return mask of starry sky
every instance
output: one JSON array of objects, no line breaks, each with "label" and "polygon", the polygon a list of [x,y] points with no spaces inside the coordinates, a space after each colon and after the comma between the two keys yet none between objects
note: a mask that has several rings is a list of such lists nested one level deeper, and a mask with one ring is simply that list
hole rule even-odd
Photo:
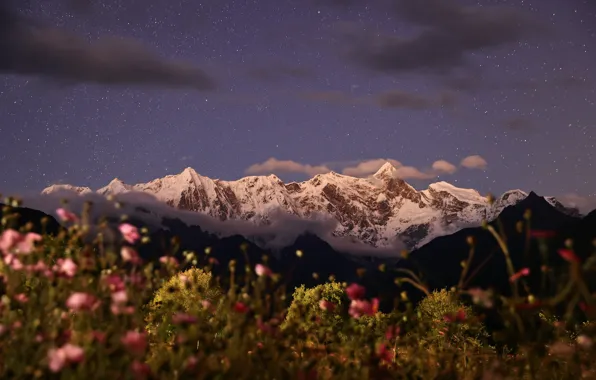
[{"label": "starry sky", "polygon": [[0,192],[5,195],[38,192],[50,184],[63,183],[100,188],[116,177],[127,183],[144,182],[191,167],[204,176],[232,180],[250,174],[276,174],[284,180],[301,180],[328,170],[363,176],[373,173],[387,158],[401,169],[405,180],[420,189],[437,180],[496,194],[515,187],[544,194],[585,200],[595,198],[596,92],[596,5],[590,0],[251,0],[106,0],[100,1],[0,0]]}]

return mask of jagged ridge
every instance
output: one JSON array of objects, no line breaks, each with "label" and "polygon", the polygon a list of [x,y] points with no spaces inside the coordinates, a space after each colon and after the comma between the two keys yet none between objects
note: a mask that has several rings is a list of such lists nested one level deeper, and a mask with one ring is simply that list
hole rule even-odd
[{"label": "jagged ridge", "polygon": [[[521,190],[508,191],[491,203],[476,190],[459,188],[445,182],[432,183],[427,189],[419,191],[398,177],[396,168],[387,161],[371,178],[356,178],[332,172],[318,175],[306,181],[284,184],[276,175],[262,176],[248,176],[235,181],[224,181],[199,175],[195,170],[189,167],[178,174],[156,179],[147,183],[128,185],[117,179],[95,192],[104,195],[114,195],[131,191],[138,191],[148,193],[173,207],[207,214],[222,220],[239,219],[261,224],[269,224],[273,213],[279,210],[302,217],[307,217],[314,213],[328,214],[340,223],[334,233],[338,236],[349,236],[376,247],[390,247],[398,240],[405,242],[411,248],[420,246],[439,236],[453,233],[463,228],[478,225],[485,219],[492,220],[506,207],[518,203],[529,195]],[[80,194],[91,192],[90,188],[65,185],[54,185],[42,190],[46,194],[66,189],[75,191]],[[547,201],[559,209],[564,208],[556,199],[547,196]]]}]

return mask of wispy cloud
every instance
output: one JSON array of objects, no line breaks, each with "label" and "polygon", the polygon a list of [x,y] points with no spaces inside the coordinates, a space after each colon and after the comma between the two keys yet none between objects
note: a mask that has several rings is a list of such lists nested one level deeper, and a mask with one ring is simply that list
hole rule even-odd
[{"label": "wispy cloud", "polygon": [[313,165],[305,164],[290,160],[280,160],[272,157],[261,163],[253,164],[245,170],[245,174],[252,175],[274,174],[283,173],[299,173],[311,176],[328,172],[332,170],[323,165]]},{"label": "wispy cloud", "polygon": [[[37,22],[31,22],[9,9],[3,1],[0,5],[0,73],[41,76],[66,83],[90,83],[135,85],[157,85],[165,87],[185,87],[200,90],[214,90],[216,86],[214,79],[201,69],[191,63],[163,58],[134,40],[114,37],[104,37],[94,43],[89,43],[82,37],[67,30],[43,25]],[[88,2],[78,1],[74,3],[83,5]]]},{"label": "wispy cloud", "polygon": [[417,179],[422,180],[435,178],[440,175],[449,175],[454,174],[457,170],[457,166],[445,160],[437,160],[428,168],[418,168],[413,166],[403,165],[400,161],[389,158],[382,158],[363,160],[348,162],[323,163],[315,165],[310,164],[306,164],[291,160],[280,160],[272,157],[261,163],[253,164],[245,170],[245,173],[251,175],[260,175],[294,173],[304,174],[310,176],[327,173],[333,170],[340,172],[345,175],[356,177],[369,177],[378,171],[382,166],[388,162],[392,164],[394,168],[393,173],[397,178],[408,179]]},{"label": "wispy cloud", "polygon": [[441,92],[435,96],[423,95],[411,92],[400,90],[392,90],[369,96],[358,96],[342,91],[329,90],[327,91],[321,91],[307,92],[299,94],[300,98],[312,101],[344,105],[361,105],[374,106],[386,109],[426,110],[431,108],[448,107],[455,105],[457,101],[455,94],[451,92]]},{"label": "wispy cloud", "polygon": [[461,160],[460,165],[463,167],[470,169],[479,169],[483,170],[487,168],[488,163],[487,162],[484,158],[479,155],[470,155]]},{"label": "wispy cloud", "polygon": [[490,48],[497,48],[535,36],[543,37],[550,29],[545,25],[534,20],[531,16],[512,7],[498,6],[465,6],[454,0],[396,0],[392,2],[397,17],[403,21],[421,27],[421,32],[413,36],[381,35],[355,26],[342,29],[348,52],[348,58],[360,65],[376,71],[399,73],[424,71],[438,73],[449,73],[454,69],[468,66],[467,54]]}]

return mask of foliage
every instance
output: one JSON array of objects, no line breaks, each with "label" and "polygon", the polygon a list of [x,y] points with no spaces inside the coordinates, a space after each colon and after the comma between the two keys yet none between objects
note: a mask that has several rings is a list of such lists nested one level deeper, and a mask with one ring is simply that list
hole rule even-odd
[{"label": "foliage", "polygon": [[[579,287],[577,293],[566,283],[561,284],[561,292],[550,298],[513,292],[511,297],[493,295],[482,289],[441,290],[433,292],[417,306],[411,304],[405,294],[397,294],[395,311],[385,314],[378,312],[376,300],[367,298],[357,284],[328,283],[309,289],[303,286],[295,289],[292,305],[286,310],[284,296],[278,285],[278,275],[261,263],[246,272],[247,280],[240,285],[231,280],[229,288],[221,289],[208,268],[186,267],[198,261],[196,255],[162,256],[157,263],[142,261],[137,255],[138,246],[149,238],[144,231],[124,223],[118,227],[125,242],[121,245],[105,244],[101,234],[92,237],[82,218],[63,210],[59,213],[69,227],[55,236],[29,234],[26,227],[13,225],[6,209],[0,230],[0,377],[20,379],[36,378],[85,379],[127,378],[144,379],[379,379],[407,378],[426,379],[567,379],[594,378],[596,367],[594,363],[596,328],[584,319],[594,318],[595,297],[581,286],[590,264],[577,261],[567,250],[569,274],[566,278]],[[517,346],[515,355],[502,355],[486,345],[489,333],[482,324],[483,310],[499,315],[504,322],[502,329],[490,331],[490,338],[495,341],[507,339]],[[574,311],[547,322],[539,314],[556,315],[555,308],[565,303]],[[461,300],[470,295],[478,310],[474,313]],[[236,274],[233,261],[229,266],[232,279]],[[565,330],[578,325],[571,337]],[[574,317],[582,313],[583,321]]]},{"label": "foliage", "polygon": [[147,330],[150,332],[158,325],[164,322],[172,315],[176,313],[187,313],[194,310],[202,304],[202,300],[211,303],[216,303],[223,293],[213,282],[211,273],[199,268],[193,267],[173,276],[163,283],[147,306],[147,318],[148,326]]},{"label": "foliage", "polygon": [[[445,289],[441,289],[433,292],[419,303],[417,309],[422,323],[428,323],[430,327],[422,338],[423,344],[440,344],[448,340],[453,344],[468,344],[477,347],[486,345],[487,331],[474,315],[471,307],[466,305],[458,299],[458,293],[454,291],[449,291]],[[457,319],[458,317],[464,320],[452,323],[451,319]]]}]

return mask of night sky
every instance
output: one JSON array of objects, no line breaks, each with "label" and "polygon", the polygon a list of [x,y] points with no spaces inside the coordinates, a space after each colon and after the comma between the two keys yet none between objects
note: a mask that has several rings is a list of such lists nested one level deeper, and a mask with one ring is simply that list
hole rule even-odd
[{"label": "night sky", "polygon": [[[55,182],[100,188],[116,176],[127,183],[144,182],[192,167],[204,176],[232,180],[250,174],[276,174],[285,180],[301,180],[326,170],[365,175],[374,170],[378,159],[391,159],[403,164],[406,180],[420,189],[437,179],[495,194],[515,187],[553,196],[596,196],[595,156],[596,6],[591,0],[474,1],[454,0],[259,0],[106,0],[88,3],[51,0],[3,1],[4,7],[0,17],[0,192],[6,195],[36,192]],[[462,159],[473,154],[478,156],[461,165]]]}]

